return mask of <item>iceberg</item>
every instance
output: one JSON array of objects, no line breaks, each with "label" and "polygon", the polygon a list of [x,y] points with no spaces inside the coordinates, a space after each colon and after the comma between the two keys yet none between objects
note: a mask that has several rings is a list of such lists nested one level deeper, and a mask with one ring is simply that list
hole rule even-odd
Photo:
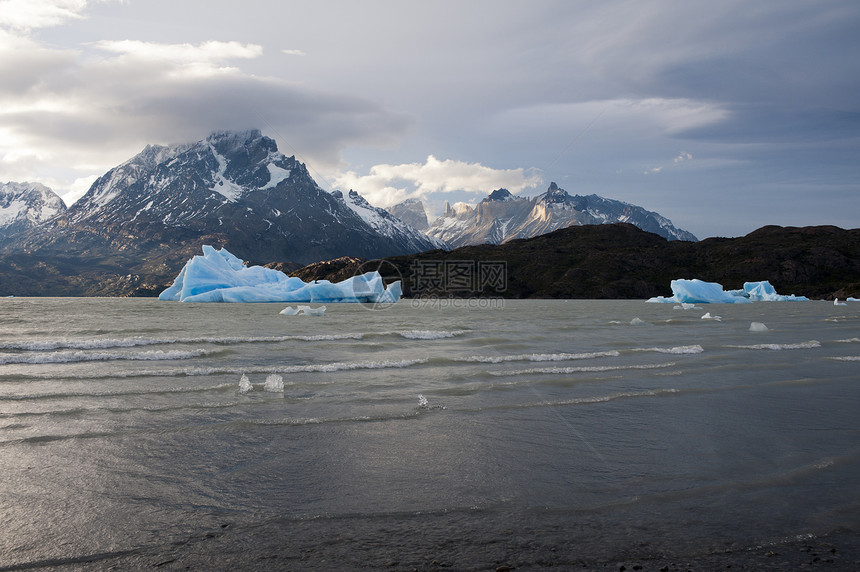
[{"label": "iceberg", "polygon": [[245,266],[241,260],[223,248],[219,250],[204,244],[202,256],[195,256],[187,262],[172,284],[159,295],[159,300],[189,302],[279,302],[302,303],[393,303],[399,300],[402,294],[400,281],[395,282],[386,287],[380,274],[374,271],[355,276],[337,283],[322,280],[306,283],[297,277],[290,277],[279,271],[259,266]]},{"label": "iceberg", "polygon": [[744,282],[743,289],[745,295],[754,301],[809,301],[805,296],[783,295],[778,294],[773,286],[767,280],[756,282]]},{"label": "iceberg", "polygon": [[686,309],[689,305],[697,303],[748,303],[754,301],[809,301],[805,296],[785,295],[779,295],[769,281],[748,282],[744,283],[744,289],[725,291],[720,283],[707,282],[697,279],[679,279],[671,281],[672,297],[666,297],[660,296],[649,299],[648,302],[681,304]]},{"label": "iceberg", "polygon": [[649,299],[648,302],[681,304],[712,303],[751,303],[748,298],[724,291],[722,285],[712,282],[707,282],[697,279],[678,279],[671,281],[672,297],[667,298],[661,296]]}]

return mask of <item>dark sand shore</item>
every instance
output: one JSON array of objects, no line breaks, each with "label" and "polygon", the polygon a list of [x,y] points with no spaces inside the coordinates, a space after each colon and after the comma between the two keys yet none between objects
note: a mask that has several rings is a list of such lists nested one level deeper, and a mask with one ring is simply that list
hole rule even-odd
[{"label": "dark sand shore", "polygon": [[168,545],[147,547],[118,553],[98,554],[0,567],[0,571],[13,570],[260,570],[374,570],[403,571],[475,570],[503,571],[572,570],[666,572],[691,571],[770,571],[805,570],[860,571],[860,534],[851,530],[839,530],[823,536],[796,538],[760,546],[735,546],[717,551],[664,553],[655,551],[646,543],[635,544],[615,557],[595,557],[577,551],[574,539],[557,545],[546,544],[540,536],[511,534],[509,541],[478,545],[466,538],[427,538],[425,542],[406,542],[393,530],[378,529],[371,534],[346,534],[328,538],[315,537],[312,530],[293,536],[285,535],[284,523],[268,523],[255,530],[237,530],[227,523],[217,530]]}]

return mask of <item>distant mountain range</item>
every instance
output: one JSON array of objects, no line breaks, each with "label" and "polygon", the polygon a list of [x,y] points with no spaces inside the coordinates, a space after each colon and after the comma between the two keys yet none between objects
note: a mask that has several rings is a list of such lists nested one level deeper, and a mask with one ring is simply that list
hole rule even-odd
[{"label": "distant mountain range", "polygon": [[452,246],[487,244],[501,244],[510,240],[535,237],[562,228],[573,226],[626,222],[670,240],[697,241],[697,237],[686,231],[678,229],[666,218],[658,214],[630,204],[594,195],[570,195],[553,182],[544,194],[531,198],[513,196],[507,189],[498,189],[474,207],[460,204],[456,209],[446,203],[445,212],[425,231],[428,235],[445,241]]},{"label": "distant mountain range", "polygon": [[[553,183],[543,195],[532,198],[515,197],[505,189],[496,190],[475,207],[450,207],[430,225],[422,202],[411,200],[387,210],[375,207],[354,191],[325,191],[313,180],[304,164],[279,152],[276,143],[257,130],[217,133],[197,142],[168,146],[149,145],[139,154],[101,176],[81,199],[67,209],[57,194],[37,183],[0,183],[0,295],[109,296],[156,295],[170,284],[187,260],[200,253],[202,244],[223,247],[252,264],[263,264],[319,278],[342,275],[365,260],[383,258],[397,261],[489,256],[511,263],[510,297],[640,297],[666,293],[669,279],[680,277],[762,279],[769,279],[781,292],[811,282],[819,286],[796,288],[795,293],[816,296],[839,290],[836,284],[850,285],[857,267],[857,231],[767,231],[768,240],[753,249],[731,251],[727,246],[747,244],[749,236],[723,245],[720,238],[701,242],[660,215],[630,204],[595,196],[570,195]],[[451,252],[452,246],[489,243],[501,246],[476,246]]]},{"label": "distant mountain range", "polygon": [[[310,176],[304,164],[279,152],[276,143],[256,130],[241,132],[220,132],[194,143],[169,146],[147,146],[142,152],[99,178],[82,198],[66,211],[58,208],[53,218],[6,232],[0,252],[0,278],[10,293],[108,295],[159,288],[170,281],[189,257],[199,253],[202,244],[224,247],[256,264],[279,261],[305,264],[346,255],[368,258],[422,251],[446,246],[369,203],[356,193],[325,192]],[[33,212],[38,201],[32,200],[29,212]]]}]

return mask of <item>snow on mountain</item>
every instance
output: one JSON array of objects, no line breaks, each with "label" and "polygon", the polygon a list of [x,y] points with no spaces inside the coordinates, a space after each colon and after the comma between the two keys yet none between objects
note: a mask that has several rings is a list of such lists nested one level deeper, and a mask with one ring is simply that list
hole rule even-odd
[{"label": "snow on mountain", "polygon": [[627,222],[671,240],[697,241],[691,233],[675,228],[669,220],[658,214],[630,204],[593,195],[586,196],[570,195],[553,182],[545,193],[533,198],[517,197],[505,189],[498,189],[474,207],[463,204],[453,206],[446,204],[445,213],[434,221],[426,233],[430,236],[444,240],[455,247],[478,244],[500,244],[512,239],[529,238],[570,226],[590,224],[605,224],[619,222]]},{"label": "snow on mountain", "polygon": [[[373,206],[354,190],[350,190],[345,197],[341,191],[333,191],[333,196],[344,201],[344,204],[357,214],[371,227],[384,236],[393,238],[399,236],[409,244],[410,253],[439,248],[445,248],[449,245],[440,239],[429,237],[417,229],[405,223],[384,209]],[[431,247],[427,247],[427,240],[431,241]]]},{"label": "snow on mountain", "polygon": [[186,253],[198,250],[203,243],[211,243],[257,262],[290,261],[304,264],[344,256],[371,258],[410,253],[438,247],[439,243],[369,204],[357,195],[346,200],[324,190],[311,178],[304,164],[279,152],[275,141],[262,135],[258,129],[239,132],[215,132],[202,141],[169,146],[149,145],[139,154],[101,176],[81,199],[44,229],[30,235],[23,248],[57,251],[68,247],[88,256],[111,257],[111,252],[119,251],[149,260],[181,243],[187,252],[171,255],[187,259]]},{"label": "snow on mountain", "polygon": [[0,183],[0,240],[5,240],[17,234],[25,231],[47,220],[56,215],[66,211],[66,206],[60,197],[44,184],[26,182],[20,183],[14,182]]}]

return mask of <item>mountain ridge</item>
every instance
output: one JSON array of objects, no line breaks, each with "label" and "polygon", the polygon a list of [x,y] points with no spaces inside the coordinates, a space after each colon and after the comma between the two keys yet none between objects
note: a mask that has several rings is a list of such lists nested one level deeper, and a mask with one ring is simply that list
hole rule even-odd
[{"label": "mountain ridge", "polygon": [[517,197],[505,189],[496,189],[474,207],[461,204],[455,208],[447,203],[444,214],[437,218],[426,232],[430,236],[442,239],[455,247],[482,244],[499,244],[519,238],[530,238],[570,226],[592,224],[607,224],[617,222],[629,222],[642,229],[662,236],[670,240],[698,241],[693,234],[677,228],[666,218],[659,214],[631,204],[594,195],[570,195],[552,181],[546,192],[535,197]]}]

